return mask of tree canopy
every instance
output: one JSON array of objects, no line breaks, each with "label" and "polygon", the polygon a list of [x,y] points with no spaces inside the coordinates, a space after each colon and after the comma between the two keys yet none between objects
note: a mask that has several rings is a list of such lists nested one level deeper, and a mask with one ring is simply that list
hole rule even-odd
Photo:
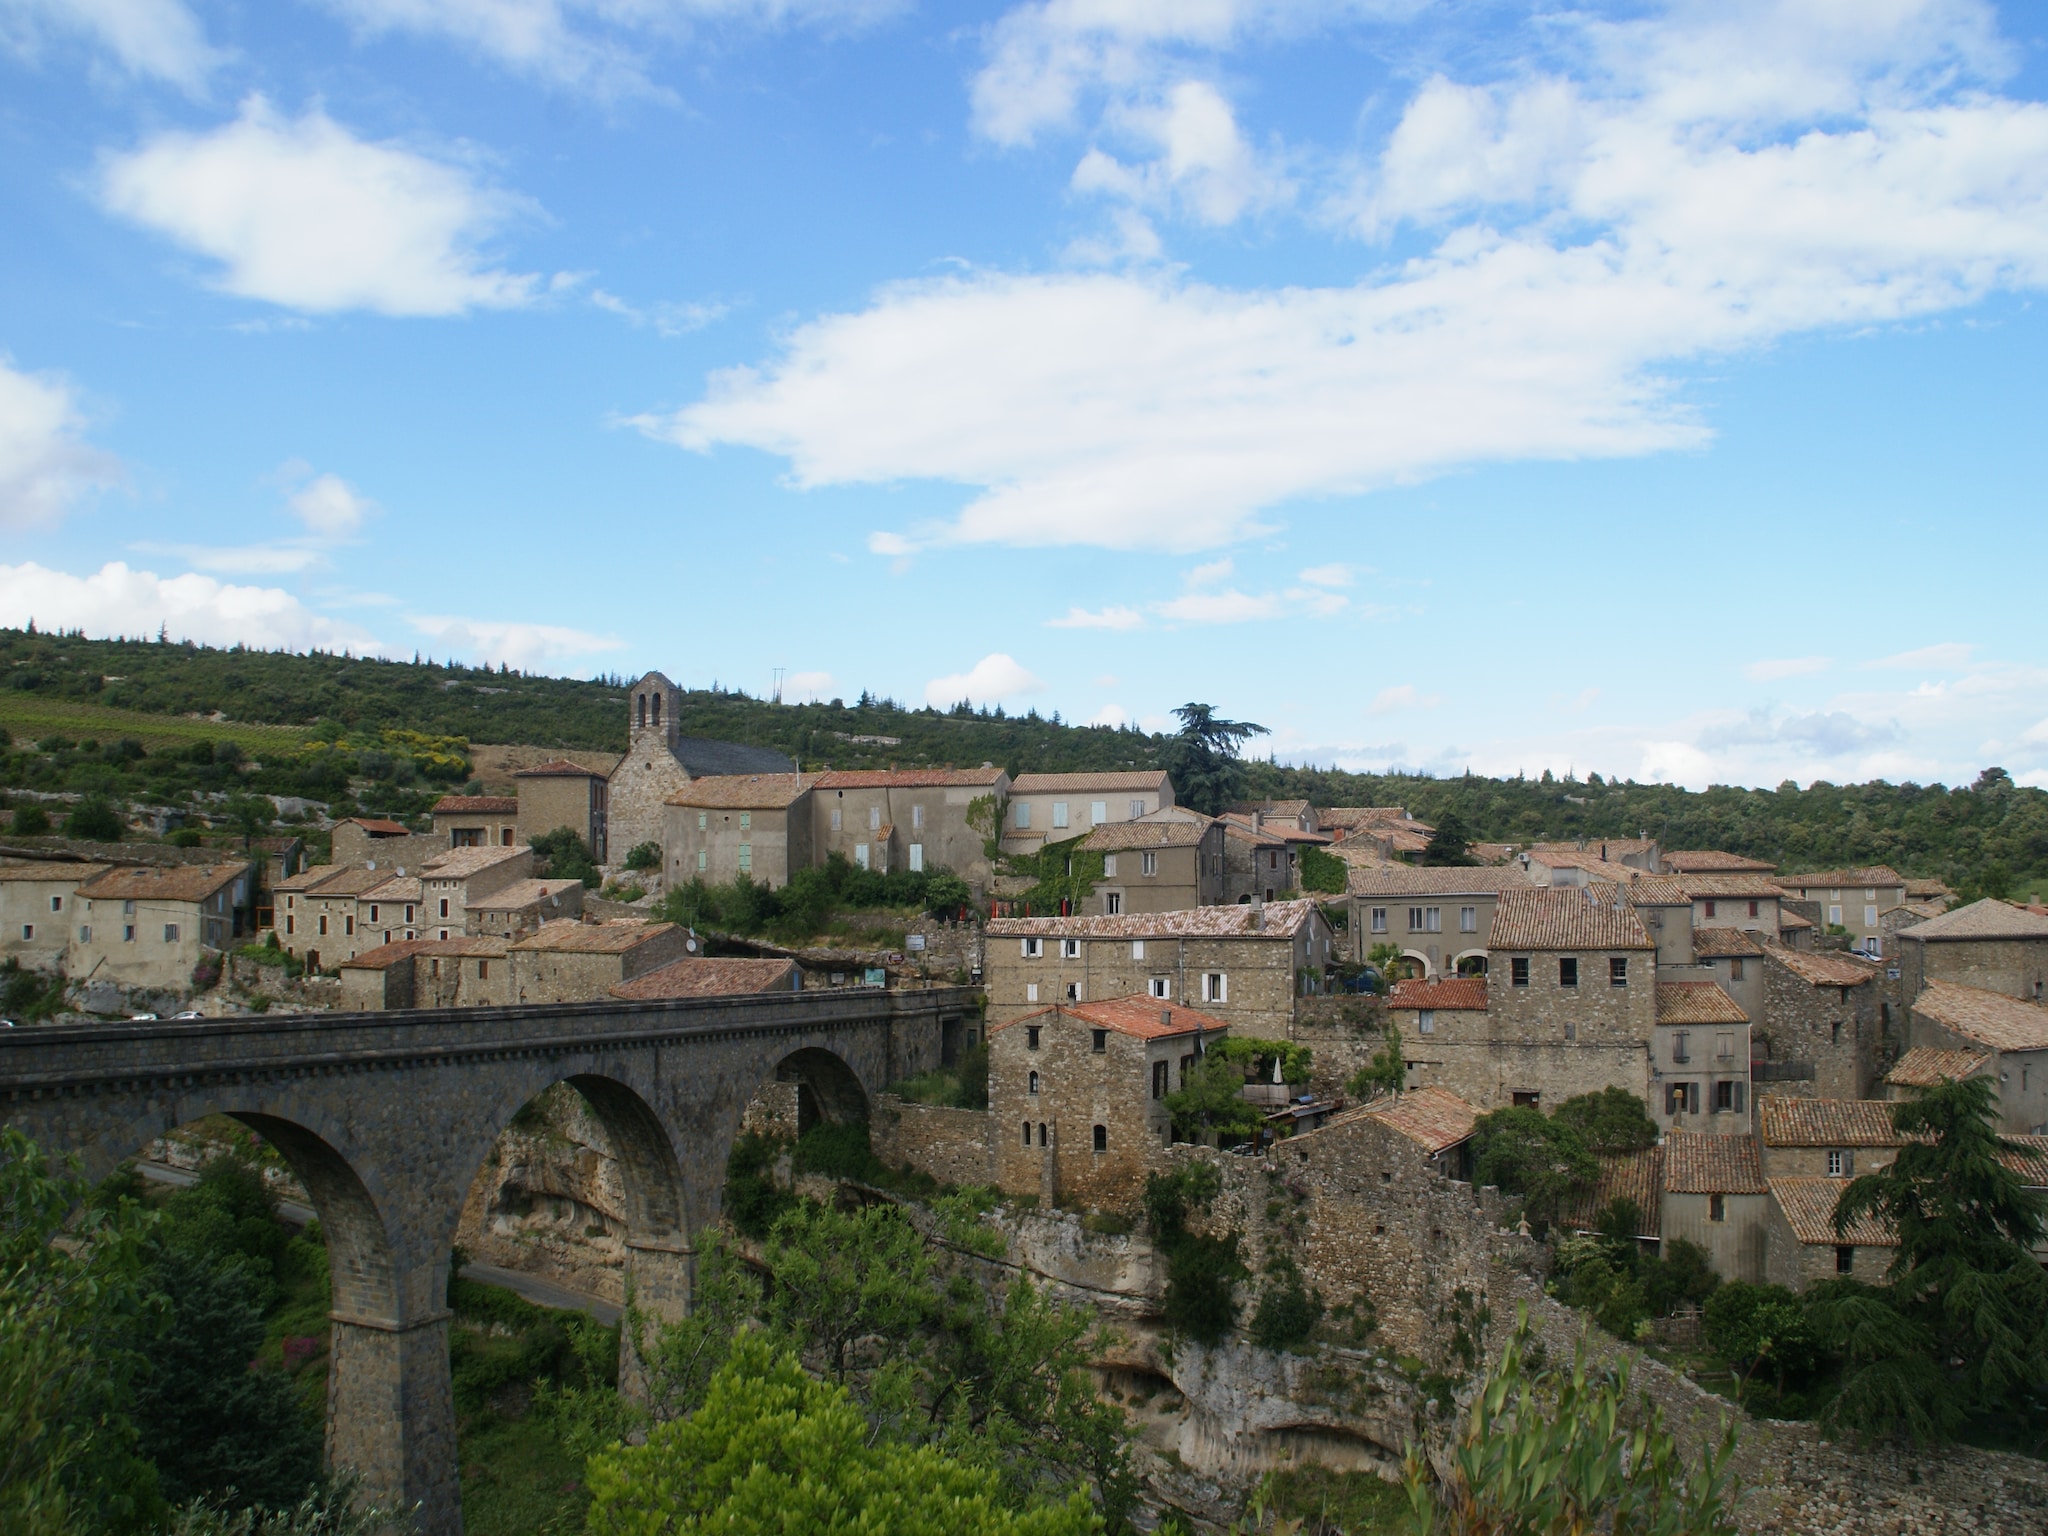
[{"label": "tree canopy", "polygon": [[1209,815],[1218,815],[1241,796],[1245,773],[1238,759],[1243,743],[1254,736],[1269,734],[1268,728],[1253,723],[1228,720],[1218,715],[1212,705],[1190,702],[1173,711],[1181,723],[1179,732],[1165,743],[1165,764],[1174,782],[1177,802]]}]

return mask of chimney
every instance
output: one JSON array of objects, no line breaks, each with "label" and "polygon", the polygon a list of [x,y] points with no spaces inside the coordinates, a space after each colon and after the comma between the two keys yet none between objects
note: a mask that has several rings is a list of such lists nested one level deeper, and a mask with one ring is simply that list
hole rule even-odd
[{"label": "chimney", "polygon": [[1172,1014],[1170,1006],[1164,1007],[1160,1010],[1160,1022],[1162,1026],[1169,1028],[1172,1026]]},{"label": "chimney", "polygon": [[1250,928],[1254,931],[1263,931],[1263,898],[1260,892],[1254,891],[1251,903]]}]

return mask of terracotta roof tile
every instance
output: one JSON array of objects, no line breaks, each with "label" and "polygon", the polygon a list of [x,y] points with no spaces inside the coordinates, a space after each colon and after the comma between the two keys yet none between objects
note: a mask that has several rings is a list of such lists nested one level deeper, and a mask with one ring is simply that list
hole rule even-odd
[{"label": "terracotta roof tile", "polygon": [[107,871],[111,867],[103,863],[63,860],[29,861],[0,865],[0,882],[67,882],[75,884],[89,880]]},{"label": "terracotta roof tile", "polygon": [[1361,867],[1354,863],[1347,876],[1347,892],[1363,899],[1384,898],[1394,900],[1414,896],[1493,896],[1509,888],[1534,889],[1534,882],[1517,866],[1422,867],[1388,863]]},{"label": "terracotta roof tile", "polygon": [[1211,823],[1176,820],[1135,820],[1107,823],[1097,827],[1081,840],[1081,846],[1089,850],[1112,851],[1197,846],[1207,837]]},{"label": "terracotta roof tile", "polygon": [[1638,1237],[1657,1238],[1661,1235],[1662,1197],[1665,1191],[1665,1151],[1660,1145],[1636,1153],[1604,1156],[1599,1159],[1599,1171],[1591,1191],[1559,1213],[1560,1224],[1572,1230],[1595,1231],[1601,1215],[1616,1199],[1633,1201],[1642,1218]]},{"label": "terracotta roof tile", "polygon": [[1764,953],[1764,948],[1757,938],[1744,930],[1731,927],[1714,926],[1694,928],[1692,935],[1692,946],[1696,958],[1758,957]]},{"label": "terracotta roof tile", "polygon": [[1900,930],[1902,936],[1918,940],[1959,940],[1997,938],[2048,939],[2048,918],[2038,916],[2021,907],[1991,898],[1985,898]]},{"label": "terracotta roof tile", "polygon": [[1872,980],[1880,971],[1877,965],[1853,960],[1837,952],[1806,952],[1772,945],[1767,952],[1769,958],[1813,986],[1856,986]]},{"label": "terracotta roof tile", "polygon": [[1169,912],[1124,915],[993,919],[984,930],[989,937],[1158,938],[1197,937],[1290,938],[1317,913],[1317,903],[1308,899],[1266,903],[1258,928],[1252,925],[1261,910],[1249,904],[1208,906]]},{"label": "terracotta roof tile", "polygon": [[812,790],[822,774],[760,774],[755,775],[711,776],[695,779],[682,790],[668,797],[666,804],[701,809],[785,809]]},{"label": "terracotta roof tile", "polygon": [[1804,890],[1819,889],[1886,887],[1904,887],[1904,878],[1886,865],[1838,870],[1777,875],[1776,883],[1785,887]]},{"label": "terracotta roof tile", "polygon": [[399,940],[364,951],[350,959],[340,962],[338,969],[381,971],[415,955],[439,941],[425,940]]},{"label": "terracotta roof tile", "polygon": [[1432,1157],[1471,1138],[1479,1109],[1446,1089],[1426,1086],[1366,1105],[1366,1114],[1421,1145]]},{"label": "terracotta roof tile", "polygon": [[631,980],[609,987],[609,995],[625,1000],[660,1000],[737,995],[789,990],[797,969],[794,960],[780,959],[686,957],[657,968]]},{"label": "terracotta roof tile", "polygon": [[603,923],[585,923],[572,919],[559,919],[543,924],[538,930],[513,944],[513,950],[528,952],[623,953],[678,929],[676,924],[627,919]]},{"label": "terracotta roof tile", "polygon": [[1485,1011],[1487,1007],[1487,979],[1481,977],[1443,977],[1432,980],[1404,979],[1395,983],[1388,1001],[1389,1007],[1454,1011]]},{"label": "terracotta roof tile", "polygon": [[581,883],[575,879],[555,879],[551,878],[516,881],[468,904],[466,909],[476,911],[515,911],[537,904]]},{"label": "terracotta roof tile", "polygon": [[1743,872],[1769,872],[1776,869],[1776,864],[1721,850],[1679,850],[1662,852],[1660,858],[1666,869],[1676,873]]},{"label": "terracotta roof tile", "polygon": [[453,848],[437,853],[421,862],[417,870],[423,878],[438,880],[467,879],[479,872],[510,860],[531,856],[531,848],[521,845],[516,847],[485,846]]},{"label": "terracotta roof tile", "polygon": [[2048,1189],[2048,1135],[2014,1135],[2004,1137],[2005,1147],[2001,1153],[2001,1161],[2031,1187]]},{"label": "terracotta roof tile", "polygon": [[517,814],[518,804],[516,797],[487,796],[464,796],[451,795],[441,797],[432,808],[432,815],[462,814],[511,815]]},{"label": "terracotta roof tile", "polygon": [[1586,857],[1599,861],[1623,862],[1629,856],[1640,856],[1655,852],[1657,845],[1654,840],[1622,838],[1588,838],[1583,846],[1576,842],[1541,842],[1533,844],[1527,850],[1531,857],[1547,863],[1550,855]]},{"label": "terracotta roof tile", "polygon": [[1878,1100],[1810,1098],[1768,1094],[1755,1098],[1759,1135],[1765,1145],[1776,1147],[1895,1147],[1903,1144],[1892,1123],[1892,1104]]},{"label": "terracotta roof tile", "polygon": [[1838,1233],[1834,1220],[1837,1203],[1851,1181],[1845,1179],[1820,1177],[1789,1177],[1770,1180],[1769,1191],[1798,1241],[1804,1245],[1895,1247],[1896,1232],[1867,1212]]},{"label": "terracotta roof tile", "polygon": [[1711,981],[1658,981],[1656,985],[1656,1022],[1660,1025],[1735,1025],[1749,1022],[1747,1014],[1718,983]]},{"label": "terracotta roof tile", "polygon": [[1349,829],[1385,829],[1397,826],[1420,829],[1426,833],[1435,830],[1429,824],[1417,821],[1402,807],[1331,807],[1318,812],[1318,822],[1325,827],[1343,827]]},{"label": "terracotta roof tile", "polygon": [[1065,792],[1078,794],[1090,791],[1116,792],[1163,790],[1170,785],[1166,771],[1142,771],[1089,773],[1036,773],[1022,774],[1012,781],[1011,791],[1013,795],[1045,794]]},{"label": "terracotta roof tile", "polygon": [[1979,988],[1938,981],[1929,983],[1912,1005],[1913,1011],[1969,1039],[2002,1051],[2024,1051],[2048,1049],[2048,1008]]},{"label": "terracotta roof tile", "polygon": [[361,892],[362,899],[384,902],[418,902],[422,900],[424,892],[421,881],[415,877],[393,874]]},{"label": "terracotta roof tile", "polygon": [[1692,873],[1674,877],[1690,897],[1696,900],[1713,899],[1738,899],[1779,900],[1783,894],[1780,884],[1756,873]]},{"label": "terracotta roof tile", "polygon": [[1779,915],[1780,932],[1812,928],[1816,925],[1810,920],[1794,912],[1781,908]]},{"label": "terracotta roof tile", "polygon": [[412,836],[411,830],[402,823],[395,820],[357,817],[345,819],[336,825],[355,825],[374,836]]},{"label": "terracotta roof tile", "polygon": [[577,777],[603,779],[608,776],[604,773],[564,759],[553,759],[530,768],[516,771],[513,778],[546,777]]},{"label": "terracotta roof tile", "polygon": [[932,768],[905,770],[863,770],[829,771],[817,776],[816,787],[822,789],[929,788],[993,788],[1003,777],[1002,770],[990,767],[971,769]]},{"label": "terracotta roof tile", "polygon": [[1592,950],[1651,949],[1655,948],[1636,913],[1617,895],[1602,895],[1597,888],[1580,888],[1502,889],[1493,917],[1487,947],[1494,950]]},{"label": "terracotta roof tile", "polygon": [[208,899],[239,878],[249,874],[252,867],[245,862],[210,865],[160,866],[113,866],[78,885],[78,893],[90,899],[155,900],[198,902]]},{"label": "terracotta roof tile", "polygon": [[1635,906],[1690,906],[1692,898],[1678,877],[1658,874],[1642,874],[1627,883],[1626,888],[1629,902]]},{"label": "terracotta roof tile", "polygon": [[341,873],[350,866],[330,863],[322,865],[310,866],[276,883],[273,889],[275,893],[309,893]]},{"label": "terracotta roof tile", "polygon": [[1965,1050],[1955,1050],[1932,1047],[1914,1047],[1901,1056],[1884,1078],[1887,1084],[1910,1087],[1932,1087],[1944,1080],[1963,1080],[1975,1074],[1992,1060],[1988,1054]]},{"label": "terracotta roof tile", "polygon": [[1696,1133],[1673,1129],[1664,1138],[1666,1192],[1677,1194],[1762,1194],[1767,1192],[1757,1143],[1751,1136]]},{"label": "terracotta roof tile", "polygon": [[1226,1033],[1230,1025],[1216,1017],[1141,994],[1126,997],[1095,1002],[1057,1004],[989,1028],[992,1035],[1029,1019],[1042,1019],[1050,1013],[1077,1019],[1091,1026],[1142,1039],[1161,1039],[1196,1033]]}]

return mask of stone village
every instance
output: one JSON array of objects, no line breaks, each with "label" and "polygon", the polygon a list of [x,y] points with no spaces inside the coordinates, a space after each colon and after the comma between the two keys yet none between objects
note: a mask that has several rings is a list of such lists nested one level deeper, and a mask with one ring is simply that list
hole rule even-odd
[{"label": "stone village", "polygon": [[[1682,1238],[1703,1248],[1721,1278],[1786,1284],[1882,1274],[1896,1236],[1876,1223],[1835,1230],[1839,1189],[1897,1154],[1888,1105],[1947,1078],[1987,1078],[2024,1183],[2048,1189],[2048,910],[1989,899],[1958,906],[1941,886],[1876,867],[1793,873],[1721,850],[1667,850],[1648,838],[1474,848],[1466,866],[1416,863],[1434,829],[1398,808],[1250,802],[1211,817],[1178,804],[1166,773],[1007,773],[997,768],[813,771],[771,751],[684,735],[681,690],[657,672],[629,686],[629,749],[608,772],[560,758],[516,771],[514,794],[443,797],[427,831],[363,818],[332,826],[332,861],[306,868],[294,843],[245,861],[123,864],[6,852],[0,867],[0,956],[64,975],[88,1012],[217,1007],[236,946],[269,942],[304,969],[278,1006],[355,1012],[677,999],[970,980],[986,1007],[943,1045],[946,1063],[986,1051],[987,1108],[942,1107],[884,1093],[868,1108],[874,1149],[886,1164],[1010,1197],[1013,1262],[1130,1326],[1126,1351],[1099,1363],[1104,1385],[1142,1398],[1159,1481],[1194,1510],[1232,1478],[1289,1459],[1392,1472],[1404,1437],[1397,1397],[1330,1395],[1301,1359],[1223,1369],[1160,1351],[1144,1320],[1157,1292],[1142,1239],[1104,1217],[1138,1210],[1149,1176],[1205,1161],[1221,1179],[1211,1218],[1242,1230],[1253,1274],[1281,1258],[1330,1303],[1371,1319],[1372,1358],[1440,1366],[1454,1353],[1459,1308],[1529,1306],[1566,1350],[1578,1322],[1544,1294],[1545,1250],[1496,1191],[1474,1186],[1469,1144],[1481,1115],[1619,1088],[1644,1104],[1661,1134],[1648,1150],[1604,1159],[1578,1224],[1625,1196],[1647,1249]],[[661,888],[746,877],[774,888],[834,857],[871,872],[953,870],[973,893],[977,919],[914,930],[902,951],[854,956],[722,943],[646,912]],[[496,1175],[473,1190],[462,1236],[470,1252],[617,1299],[620,1198],[603,1127],[570,1106],[548,1146],[508,1131]],[[1822,1520],[1831,1504],[1881,1501],[1903,1529],[1933,1529],[1967,1506],[1988,1530],[2043,1529],[2048,1478],[2036,1465],[1971,1450],[1877,1465],[1847,1459],[1795,1425],[1750,1434],[1745,1471],[1774,1501],[1749,1507],[1760,1528]],[[1261,1128],[1208,1147],[1178,1131],[1166,1101],[1230,1040],[1249,1042],[1242,1093]],[[566,826],[613,872],[632,848],[659,850],[640,903],[607,900],[539,865],[533,841]],[[1020,911],[1003,861],[1061,846],[1100,857],[1100,877],[1062,912]],[[1649,1363],[1642,1378],[1679,1421],[1705,1425],[1719,1401]],[[812,1112],[794,1082],[768,1085],[748,1114],[755,1128],[793,1128]],[[1340,861],[1343,890],[1304,888],[1310,860]],[[1363,1093],[1352,1085],[1398,1041],[1393,1079]]]}]

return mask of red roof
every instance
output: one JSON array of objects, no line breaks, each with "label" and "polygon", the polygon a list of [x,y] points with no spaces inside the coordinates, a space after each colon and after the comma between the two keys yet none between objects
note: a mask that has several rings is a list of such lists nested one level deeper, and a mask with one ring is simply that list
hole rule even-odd
[{"label": "red roof", "polygon": [[512,815],[517,813],[518,801],[515,797],[450,795],[441,797],[432,808],[432,815],[456,814]]},{"label": "red roof", "polygon": [[373,836],[411,836],[410,830],[400,822],[384,819],[362,818],[346,818],[340,825],[354,824]]},{"label": "red roof", "polygon": [[978,769],[931,768],[908,770],[833,770],[820,775],[816,788],[827,789],[991,787],[1003,776],[1001,770],[985,767]]},{"label": "red roof", "polygon": [[1141,994],[1099,1002],[1058,1004],[993,1027],[991,1035],[1027,1019],[1037,1019],[1055,1013],[1140,1039],[1159,1039],[1200,1032],[1225,1033],[1230,1026],[1222,1019]]},{"label": "red roof", "polygon": [[606,777],[604,773],[564,759],[553,759],[533,767],[515,772],[513,776],[517,778],[549,776],[571,776],[602,779]]},{"label": "red roof", "polygon": [[1440,977],[1434,980],[1404,979],[1395,983],[1389,1001],[1390,1007],[1436,1010],[1461,1010],[1484,1011],[1488,1008],[1486,977]]}]

